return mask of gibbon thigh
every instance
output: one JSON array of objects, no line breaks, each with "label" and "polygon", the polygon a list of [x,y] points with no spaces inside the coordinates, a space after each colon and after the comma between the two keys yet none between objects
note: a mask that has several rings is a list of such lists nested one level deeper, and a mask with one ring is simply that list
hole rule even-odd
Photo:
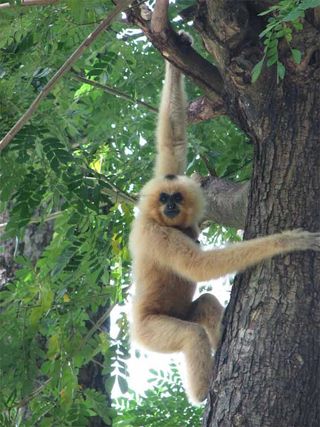
[{"label": "gibbon thigh", "polygon": [[183,352],[186,360],[187,380],[187,388],[192,399],[196,401],[201,401],[206,398],[208,391],[212,368],[212,359],[209,339],[207,333],[201,325],[187,321],[164,315],[149,315],[143,322],[135,332],[139,340],[147,348],[154,351],[166,353],[179,352]]},{"label": "gibbon thigh", "polygon": [[207,293],[200,296],[199,298],[192,302],[191,307],[189,311],[187,316],[187,320],[198,323],[203,326],[205,330],[209,337],[210,343],[212,348],[216,349],[220,339],[221,331],[221,322],[224,310],[223,306],[220,303],[216,297],[211,294]]}]

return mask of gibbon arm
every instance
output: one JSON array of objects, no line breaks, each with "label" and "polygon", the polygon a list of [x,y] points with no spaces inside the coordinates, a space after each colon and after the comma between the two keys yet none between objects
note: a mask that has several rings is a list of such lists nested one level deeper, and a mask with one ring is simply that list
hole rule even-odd
[{"label": "gibbon arm", "polygon": [[195,282],[208,280],[220,277],[230,273],[241,271],[248,267],[252,266],[265,259],[267,259],[279,254],[300,250],[305,250],[310,249],[320,251],[320,233],[311,233],[299,230],[295,230],[242,242],[233,244],[225,248],[205,251],[201,250],[196,244],[185,236],[181,236],[177,230],[170,230],[173,232],[165,239],[159,239],[159,243],[157,247],[157,260],[163,267],[169,267],[177,273]]},{"label": "gibbon arm", "polygon": [[161,176],[171,174],[179,175],[184,174],[186,166],[187,149],[186,132],[186,98],[184,88],[184,79],[180,71],[171,64],[166,61],[166,66],[165,79],[161,99],[156,136],[157,140],[157,153],[155,167],[155,176]]}]

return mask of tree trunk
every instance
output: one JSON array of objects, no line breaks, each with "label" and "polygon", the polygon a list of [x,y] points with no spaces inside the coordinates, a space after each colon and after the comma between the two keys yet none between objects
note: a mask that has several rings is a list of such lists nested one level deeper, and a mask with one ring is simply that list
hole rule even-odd
[{"label": "tree trunk", "polygon": [[[257,427],[318,427],[320,418],[320,260],[316,252],[308,251],[274,258],[238,276],[235,281],[224,321],[225,328],[220,349],[216,355],[215,375],[203,423],[207,427],[229,427],[234,426]],[[249,127],[255,137],[254,167],[251,185],[245,237],[250,238],[299,227],[312,231],[320,229],[320,115],[320,83],[300,84],[289,79],[284,84],[281,92],[273,87],[274,94],[267,104],[268,108],[259,112]],[[250,118],[251,112],[247,106],[243,113]]]}]

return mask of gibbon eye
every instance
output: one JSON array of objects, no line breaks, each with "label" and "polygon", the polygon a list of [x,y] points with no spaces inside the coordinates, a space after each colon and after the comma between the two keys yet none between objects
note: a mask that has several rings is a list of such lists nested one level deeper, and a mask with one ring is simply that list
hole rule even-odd
[{"label": "gibbon eye", "polygon": [[163,204],[167,203],[169,199],[169,195],[166,193],[162,192],[161,194],[160,192],[159,201]]},{"label": "gibbon eye", "polygon": [[183,199],[183,197],[181,193],[179,192],[175,192],[177,193],[174,193],[172,197],[175,202],[177,203],[181,203]]}]

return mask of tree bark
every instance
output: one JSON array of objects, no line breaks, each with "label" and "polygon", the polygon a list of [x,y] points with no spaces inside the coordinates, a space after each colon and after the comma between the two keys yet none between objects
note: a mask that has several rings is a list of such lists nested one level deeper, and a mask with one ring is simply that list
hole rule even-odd
[{"label": "tree bark", "polygon": [[[320,418],[320,256],[310,251],[278,257],[240,275],[236,278],[224,321],[225,328],[220,349],[216,355],[215,378],[213,382],[203,423],[207,427],[229,427],[234,426],[257,427],[318,427]],[[281,90],[275,87],[263,111],[255,109],[256,118],[249,127],[255,138],[254,166],[249,199],[245,239],[299,227],[312,231],[320,229],[320,113],[319,81],[304,82],[288,77]],[[243,115],[250,116],[250,110],[244,106]]]},{"label": "tree bark", "polygon": [[[294,65],[285,49],[280,49],[281,60],[286,66],[286,78],[277,85],[274,68],[266,69],[255,84],[251,83],[250,75],[253,64],[260,60],[258,35],[262,27],[252,9],[252,3],[247,2],[227,16],[231,4],[229,0],[209,0],[199,3],[196,25],[203,38],[208,51],[215,56],[225,84],[226,100],[232,115],[236,116],[253,141],[255,148],[245,231],[245,239],[299,227],[312,231],[320,230],[320,71],[318,49],[319,34],[314,26],[305,21],[303,31],[295,34],[293,42],[304,54],[300,65]],[[243,273],[236,277],[224,319],[223,335],[215,359],[214,375],[203,422],[204,427],[318,427],[320,418],[320,258],[315,252],[308,251],[277,257]],[[220,17],[220,22],[213,18],[216,11]],[[230,30],[227,25],[231,18],[233,25]]]},{"label": "tree bark", "polygon": [[244,229],[248,203],[248,192],[250,184],[249,182],[241,183],[237,183],[211,176],[203,178],[195,174],[193,178],[200,183],[205,195],[206,201],[206,208],[203,220],[204,222],[210,221],[222,225],[239,229]]}]

